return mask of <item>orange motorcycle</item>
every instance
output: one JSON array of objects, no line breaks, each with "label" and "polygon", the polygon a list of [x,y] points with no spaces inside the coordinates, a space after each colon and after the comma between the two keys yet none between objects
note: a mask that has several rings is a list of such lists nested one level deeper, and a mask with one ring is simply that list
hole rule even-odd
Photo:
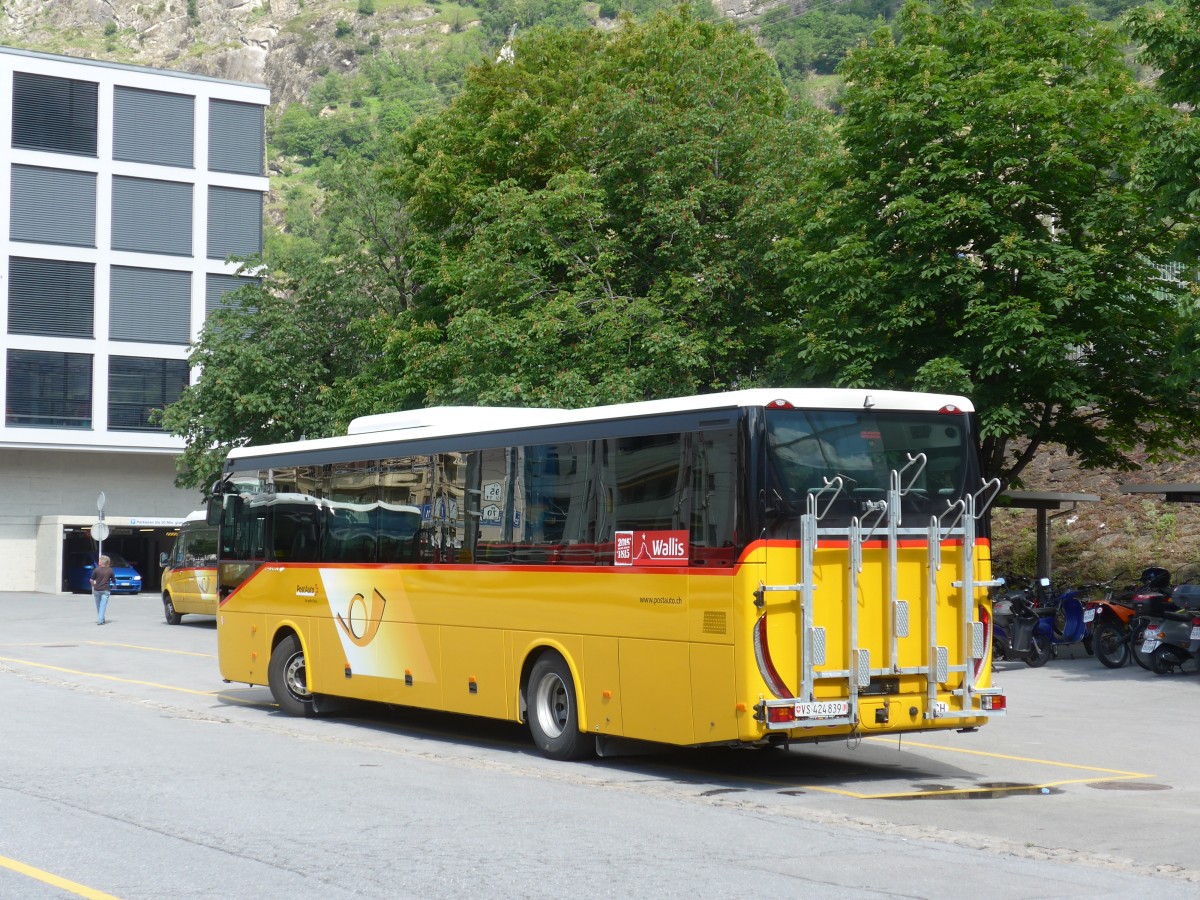
[{"label": "orange motorcycle", "polygon": [[1116,576],[1110,581],[1098,586],[1106,589],[1106,597],[1086,603],[1084,611],[1084,620],[1091,630],[1093,652],[1104,666],[1116,669],[1127,665],[1131,657],[1131,635],[1139,617],[1145,616],[1149,609],[1160,603],[1169,602],[1171,575],[1167,569],[1160,567],[1148,567],[1142,572],[1138,583],[1120,590],[1114,590],[1111,585],[1123,579],[1123,574]]}]

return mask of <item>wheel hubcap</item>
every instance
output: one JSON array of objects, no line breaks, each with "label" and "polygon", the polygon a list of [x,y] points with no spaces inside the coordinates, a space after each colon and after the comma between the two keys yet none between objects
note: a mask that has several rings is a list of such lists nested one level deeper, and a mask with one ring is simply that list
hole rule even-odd
[{"label": "wheel hubcap", "polygon": [[306,700],[310,697],[306,682],[306,669],[303,653],[295,653],[288,659],[284,669],[284,682],[290,694],[298,700]]},{"label": "wheel hubcap", "polygon": [[570,710],[570,700],[564,683],[558,675],[552,673],[545,676],[538,685],[536,697],[536,712],[541,730],[550,738],[557,738],[564,732]]}]

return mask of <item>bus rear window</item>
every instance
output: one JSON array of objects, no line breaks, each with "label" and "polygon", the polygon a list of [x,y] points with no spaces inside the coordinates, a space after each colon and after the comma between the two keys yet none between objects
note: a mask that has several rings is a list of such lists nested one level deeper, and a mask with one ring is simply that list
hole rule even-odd
[{"label": "bus rear window", "polygon": [[906,411],[901,412],[862,410],[772,410],[767,417],[768,485],[789,512],[804,512],[806,498],[840,477],[843,491],[830,511],[835,519],[864,514],[871,501],[886,499],[891,471],[902,469],[919,454],[925,454],[926,462],[918,475],[918,467],[909,468],[902,481],[912,489],[904,498],[902,512],[939,515],[978,483],[978,467],[965,416]]}]

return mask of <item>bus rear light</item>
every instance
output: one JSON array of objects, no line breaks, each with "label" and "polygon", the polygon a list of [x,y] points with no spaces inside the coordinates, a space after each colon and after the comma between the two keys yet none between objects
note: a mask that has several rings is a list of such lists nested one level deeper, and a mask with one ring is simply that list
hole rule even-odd
[{"label": "bus rear light", "polygon": [[962,414],[962,409],[953,404],[946,404],[938,410],[939,414],[955,415]]},{"label": "bus rear light", "polygon": [[773,723],[785,723],[795,721],[794,708],[787,706],[774,706],[767,709],[768,722]]},{"label": "bus rear light", "polygon": [[974,675],[977,681],[980,676],[984,662],[993,643],[994,638],[992,617],[986,607],[980,606],[978,610],[979,622],[983,625],[984,635],[984,644],[980,656],[974,660]]},{"label": "bus rear light", "polygon": [[768,403],[765,408],[769,410],[790,410],[794,409],[793,404],[786,400],[782,399],[777,399]]},{"label": "bus rear light", "polygon": [[981,709],[988,711],[1006,711],[1006,696],[1001,694],[997,695],[985,695],[981,697]]}]

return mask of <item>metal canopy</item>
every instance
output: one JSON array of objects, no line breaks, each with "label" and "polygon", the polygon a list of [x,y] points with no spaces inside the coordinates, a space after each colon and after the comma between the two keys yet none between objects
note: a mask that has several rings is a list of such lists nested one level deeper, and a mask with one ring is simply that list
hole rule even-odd
[{"label": "metal canopy", "polygon": [[1165,483],[1163,484],[1130,484],[1121,486],[1121,492],[1127,494],[1161,494],[1164,501],[1174,503],[1200,503],[1200,484],[1194,483]]},{"label": "metal canopy", "polygon": [[[1052,569],[1051,520],[1075,509],[1077,504],[1083,502],[1100,502],[1101,496],[1093,494],[1084,493],[1005,491],[997,500],[997,505],[1011,508],[1034,509],[1037,515],[1037,567],[1036,578],[1050,578]],[[1059,511],[1054,515],[1049,515],[1050,511]],[[1200,492],[1200,484],[1196,489]]]}]

